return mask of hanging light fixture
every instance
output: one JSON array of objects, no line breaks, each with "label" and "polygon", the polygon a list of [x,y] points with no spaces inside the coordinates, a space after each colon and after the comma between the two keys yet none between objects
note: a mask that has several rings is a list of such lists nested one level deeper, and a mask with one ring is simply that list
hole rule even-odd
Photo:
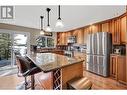
[{"label": "hanging light fixture", "polygon": [[56,27],[62,28],[63,27],[64,27],[63,23],[60,16],[60,4],[58,7],[58,18],[56,23]]},{"label": "hanging light fixture", "polygon": [[45,34],[43,27],[43,20],[44,16],[40,16],[41,20],[41,29],[40,34],[43,35]]},{"label": "hanging light fixture", "polygon": [[49,22],[49,13],[51,9],[49,8],[46,9],[47,13],[47,26],[45,30],[48,32],[51,32],[51,30]]}]

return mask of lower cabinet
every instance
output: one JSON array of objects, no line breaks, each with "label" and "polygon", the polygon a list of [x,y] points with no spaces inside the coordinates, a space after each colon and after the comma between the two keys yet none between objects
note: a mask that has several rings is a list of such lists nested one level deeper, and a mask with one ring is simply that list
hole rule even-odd
[{"label": "lower cabinet", "polygon": [[116,55],[111,55],[110,60],[110,76],[115,79],[121,83],[127,84],[126,77],[126,56]]},{"label": "lower cabinet", "polygon": [[119,78],[117,78],[119,82],[126,83],[126,57],[124,56],[119,56],[117,62],[118,67],[117,65],[118,71],[118,76],[117,77]]},{"label": "lower cabinet", "polygon": [[117,57],[112,55],[110,58],[110,75],[111,77],[116,79],[117,77]]}]

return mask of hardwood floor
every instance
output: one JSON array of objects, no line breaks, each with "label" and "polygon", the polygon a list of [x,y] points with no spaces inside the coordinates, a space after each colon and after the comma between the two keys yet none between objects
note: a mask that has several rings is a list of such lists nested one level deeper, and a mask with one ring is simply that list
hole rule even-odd
[{"label": "hardwood floor", "polygon": [[[119,83],[119,82],[116,81],[110,78],[105,78],[101,76],[96,75],[92,73],[85,71],[84,72],[84,76],[88,77],[88,79],[92,81],[93,84],[92,89],[97,90],[102,90],[106,89],[113,90],[122,90],[127,89],[127,86]],[[7,89],[8,91],[8,89],[12,90],[17,88],[16,87],[19,83],[20,85],[20,82],[24,80],[23,78],[19,77],[16,76],[18,75],[12,75],[8,76],[0,77],[0,89],[4,89],[2,90]],[[49,78],[51,78],[50,73],[45,74],[43,73],[42,73],[37,74],[41,77],[42,76],[43,81],[40,83],[42,83],[40,86],[36,86],[36,89],[45,89],[43,88],[44,87],[43,82],[45,84],[47,85],[46,88],[47,89],[51,88],[47,86],[50,85],[47,83],[50,83],[49,80],[50,82]],[[45,80],[48,79],[47,81]],[[42,88],[42,84],[43,85],[43,86]]]},{"label": "hardwood floor", "polygon": [[16,73],[15,75],[5,76],[0,77],[0,90],[4,90],[4,89],[8,90],[12,90],[16,89],[16,87],[22,80],[23,82],[23,78],[19,77],[17,77]]},{"label": "hardwood floor", "polygon": [[127,89],[127,86],[120,83],[115,80],[112,79],[108,77],[109,78],[105,78],[101,76],[97,75],[94,74],[86,71],[84,71],[84,76],[86,76],[90,81],[91,79],[91,81],[93,84],[92,89],[99,90],[97,89],[106,90],[104,89],[111,90],[122,90]]}]

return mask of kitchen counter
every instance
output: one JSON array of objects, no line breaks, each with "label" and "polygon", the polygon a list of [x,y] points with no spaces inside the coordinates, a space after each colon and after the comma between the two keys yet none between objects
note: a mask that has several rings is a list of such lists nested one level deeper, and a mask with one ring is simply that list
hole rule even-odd
[{"label": "kitchen counter", "polygon": [[35,54],[27,55],[28,59],[29,58],[39,67],[43,70],[42,71],[46,73],[54,70],[57,69],[63,68],[67,66],[79,63],[84,61],[84,59],[80,57],[73,57],[75,58],[67,57],[62,55],[51,53],[33,53]]},{"label": "kitchen counter", "polygon": [[46,48],[44,49],[37,49],[37,53],[54,53],[64,55],[64,51],[59,49],[55,49],[54,47],[54,49]]},{"label": "kitchen counter", "polygon": [[[30,58],[38,67],[40,67],[44,73],[52,72],[51,73],[52,85],[52,89],[67,89],[67,82],[72,79],[76,77],[83,77],[83,63],[84,59],[80,57],[78,57],[70,58],[62,55],[51,53],[35,53],[33,54],[27,55],[29,59]],[[41,84],[41,80],[40,80],[38,80],[42,78],[37,78],[38,81],[40,81]]]},{"label": "kitchen counter", "polygon": [[79,57],[84,59],[83,66],[85,70],[86,68],[86,58],[87,54],[84,52],[74,51],[74,55],[75,57]]}]

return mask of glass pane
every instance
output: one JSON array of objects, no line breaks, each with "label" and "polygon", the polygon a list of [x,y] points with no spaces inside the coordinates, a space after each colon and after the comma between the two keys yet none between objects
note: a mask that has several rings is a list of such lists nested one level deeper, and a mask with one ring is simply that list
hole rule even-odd
[{"label": "glass pane", "polygon": [[3,67],[10,65],[11,65],[11,39],[10,34],[6,33],[0,33],[0,68]]},{"label": "glass pane", "polygon": [[14,34],[14,41],[13,48],[16,53],[23,55],[27,54],[27,35],[23,34]]},{"label": "glass pane", "polygon": [[42,47],[46,47],[46,38],[44,37],[39,37],[35,40],[37,41],[37,46],[41,48]]},{"label": "glass pane", "polygon": [[47,38],[47,47],[54,47],[54,39],[52,38]]}]

